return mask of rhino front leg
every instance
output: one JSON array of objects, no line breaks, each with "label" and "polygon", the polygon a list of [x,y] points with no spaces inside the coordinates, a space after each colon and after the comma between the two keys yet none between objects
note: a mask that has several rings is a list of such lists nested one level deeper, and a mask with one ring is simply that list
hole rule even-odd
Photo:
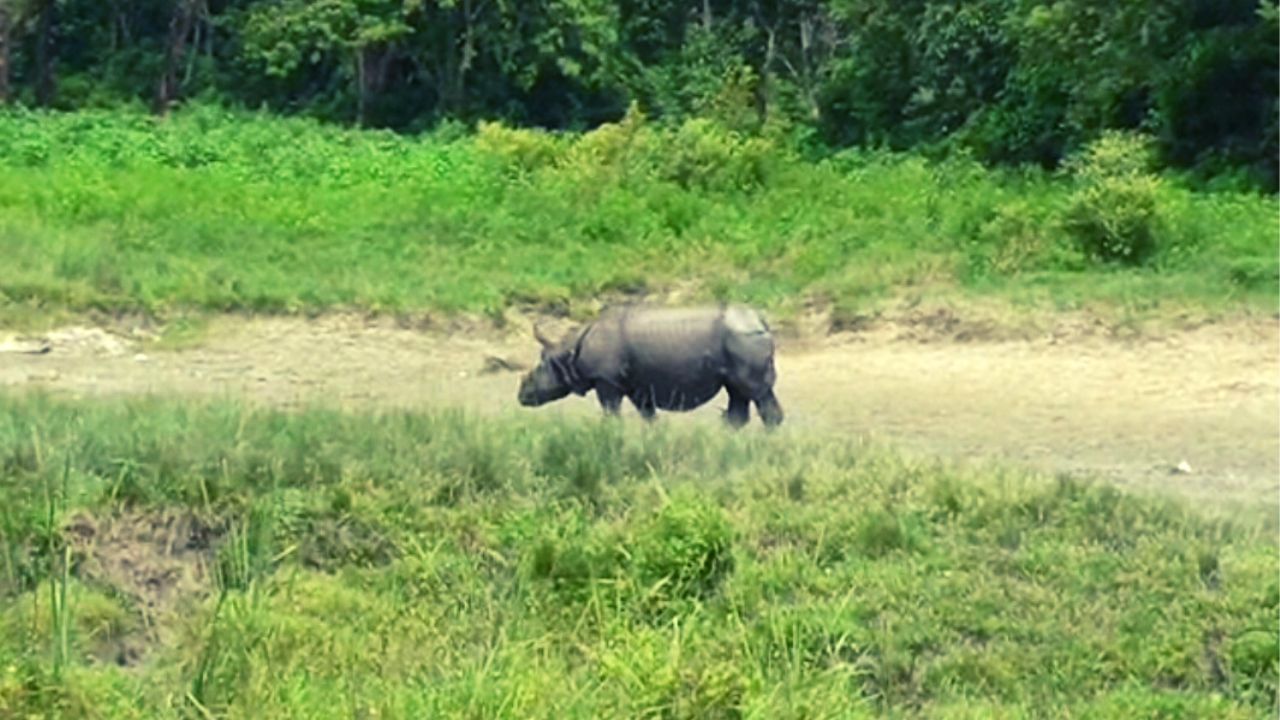
[{"label": "rhino front leg", "polygon": [[771,389],[756,398],[755,402],[762,421],[768,427],[775,427],[781,424],[784,419],[784,412],[772,389]]},{"label": "rhino front leg", "polygon": [[750,410],[750,400],[749,396],[739,393],[731,388],[727,388],[729,399],[729,405],[724,416],[726,422],[735,429],[740,428],[749,422]]},{"label": "rhino front leg", "polygon": [[611,417],[616,417],[620,415],[620,409],[623,398],[623,393],[617,388],[607,385],[602,384],[597,386],[596,390],[597,398],[605,414]]}]

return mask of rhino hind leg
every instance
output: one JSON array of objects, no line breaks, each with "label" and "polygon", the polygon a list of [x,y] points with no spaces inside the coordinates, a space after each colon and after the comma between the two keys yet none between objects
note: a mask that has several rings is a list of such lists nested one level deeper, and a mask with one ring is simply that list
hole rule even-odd
[{"label": "rhino hind leg", "polygon": [[642,396],[632,396],[630,400],[643,420],[650,422],[656,420],[656,407],[651,398],[646,398]]}]

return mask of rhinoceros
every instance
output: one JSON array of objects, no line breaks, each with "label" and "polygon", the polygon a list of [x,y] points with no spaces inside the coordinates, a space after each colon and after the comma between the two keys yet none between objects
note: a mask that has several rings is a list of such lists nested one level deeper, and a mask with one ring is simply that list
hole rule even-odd
[{"label": "rhinoceros", "polygon": [[694,308],[630,305],[608,309],[584,326],[569,332],[558,342],[548,339],[535,324],[534,335],[542,346],[540,363],[523,377],[517,396],[524,407],[538,407],[573,394],[584,396],[593,389],[605,414],[617,416],[624,398],[628,399],[645,420],[653,421],[657,410],[688,411],[706,404],[725,388],[729,401],[724,418],[735,429],[748,423],[752,401],[766,427],[778,426],[785,416],[773,389],[776,380],[774,339],[770,327],[756,310],[740,305]]}]

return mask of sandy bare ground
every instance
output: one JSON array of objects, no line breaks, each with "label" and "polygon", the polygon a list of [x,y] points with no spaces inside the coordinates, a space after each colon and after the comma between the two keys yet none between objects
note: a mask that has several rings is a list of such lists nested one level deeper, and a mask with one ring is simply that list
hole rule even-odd
[{"label": "sandy bare ground", "polygon": [[[1027,340],[972,340],[966,334],[885,324],[835,335],[805,334],[780,341],[778,395],[789,416],[783,432],[889,440],[910,451],[964,459],[1003,459],[1048,471],[1102,475],[1126,484],[1188,495],[1199,501],[1274,508],[1280,489],[1280,326],[1274,319],[1215,325],[1138,341],[1076,334]],[[28,337],[0,331],[0,385],[8,389],[49,388],[77,395],[163,393],[228,396],[288,407],[318,401],[349,407],[461,407],[480,413],[562,416],[599,414],[594,398],[571,398],[537,411],[520,408],[515,401],[518,372],[493,359],[524,366],[536,359],[536,345],[522,322],[501,333],[490,328],[419,329],[381,320],[344,316],[316,319],[227,317],[217,320],[198,346],[169,351],[151,348],[142,333],[79,327]],[[667,423],[718,423],[725,396],[688,415],[661,415]]]}]

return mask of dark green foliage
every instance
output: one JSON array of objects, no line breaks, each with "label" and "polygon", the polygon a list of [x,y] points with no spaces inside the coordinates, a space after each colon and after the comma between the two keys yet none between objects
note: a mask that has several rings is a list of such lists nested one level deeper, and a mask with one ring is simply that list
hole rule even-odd
[{"label": "dark green foliage", "polygon": [[1118,4],[1104,0],[1005,0],[897,2],[890,0],[703,0],[540,0],[533,2],[374,0],[198,0],[89,2],[85,0],[6,1],[7,14],[0,15],[1,90],[18,102],[68,109],[142,103],[163,112],[173,103],[198,99],[409,131],[424,130],[443,122],[492,120],[559,129],[582,129],[618,119],[632,102],[673,125],[700,116],[742,133],[785,137],[811,153],[857,145],[946,152],[964,147],[987,162],[1055,164],[1109,129],[1142,130],[1157,138],[1163,164],[1190,169],[1207,184],[1276,188],[1280,178],[1277,109],[1277,6],[1274,0],[1145,0]]},{"label": "dark green foliage", "polygon": [[733,569],[734,530],[722,510],[696,497],[675,499],[636,523],[629,532],[603,524],[590,525],[585,514],[577,511],[561,519],[566,525],[556,533],[535,538],[522,551],[532,577],[545,583],[558,599],[580,603],[602,595],[611,601],[635,605],[638,615],[657,622],[685,609],[688,602],[711,600]]},{"label": "dark green foliage", "polygon": [[1280,690],[1280,646],[1274,628],[1258,627],[1246,630],[1231,643],[1232,650],[1229,660],[1230,672],[1236,677],[1239,684],[1246,689],[1248,695],[1259,698],[1275,698]]},{"label": "dark green foliage", "polygon": [[721,510],[698,499],[679,498],[670,503],[638,530],[637,536],[630,548],[638,580],[646,601],[659,603],[685,599],[705,599],[718,588],[733,568],[732,546],[735,538],[732,528]]},{"label": "dark green foliage", "polygon": [[909,553],[920,549],[923,543],[924,526],[920,519],[913,516],[901,516],[886,510],[868,510],[859,524],[854,538],[856,551],[869,557],[876,558],[898,551]]},{"label": "dark green foliage", "polygon": [[567,537],[539,537],[528,551],[530,574],[534,579],[546,582],[553,593],[562,600],[581,602],[588,600],[593,592],[599,589],[598,583],[616,584],[623,570],[623,559],[620,546],[612,543],[603,544],[580,529]]},{"label": "dark green foliage", "polygon": [[245,591],[273,570],[276,550],[276,531],[277,513],[271,507],[257,506],[251,508],[243,517],[230,523],[230,528],[217,551],[213,573],[217,592],[224,594],[231,591]]}]

